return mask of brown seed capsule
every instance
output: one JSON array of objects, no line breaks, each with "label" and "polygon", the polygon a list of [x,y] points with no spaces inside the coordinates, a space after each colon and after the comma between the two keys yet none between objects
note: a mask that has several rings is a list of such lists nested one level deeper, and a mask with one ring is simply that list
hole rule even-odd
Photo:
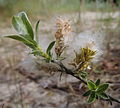
[{"label": "brown seed capsule", "polygon": [[71,33],[71,27],[68,20],[64,20],[59,17],[56,22],[57,28],[57,30],[55,34],[56,42],[55,53],[56,51],[57,56],[60,56],[62,54],[64,47],[65,49],[64,40],[64,36],[68,34],[70,31]]}]

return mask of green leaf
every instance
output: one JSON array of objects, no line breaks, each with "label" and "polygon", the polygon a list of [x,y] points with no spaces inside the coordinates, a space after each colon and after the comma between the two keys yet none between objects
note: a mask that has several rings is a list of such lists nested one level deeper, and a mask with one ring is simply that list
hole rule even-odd
[{"label": "green leaf", "polygon": [[89,104],[94,102],[96,99],[96,95],[94,91],[92,91],[87,101]]},{"label": "green leaf", "polygon": [[46,53],[50,55],[50,52],[53,47],[55,43],[55,41],[54,41],[50,43],[46,51]]},{"label": "green leaf", "polygon": [[106,83],[104,84],[103,84],[98,87],[96,92],[99,93],[101,93],[105,91],[109,86],[110,85]]},{"label": "green leaf", "polygon": [[25,12],[20,12],[17,16],[13,16],[12,21],[12,23],[15,29],[20,35],[27,36],[31,39],[34,39],[34,36],[32,27],[28,18]]},{"label": "green leaf", "polygon": [[96,86],[98,86],[100,85],[100,79],[99,79],[95,82]]},{"label": "green leaf", "polygon": [[39,50],[35,50],[30,53],[28,54],[34,54],[34,56],[39,55],[37,56],[42,56],[41,52]]},{"label": "green leaf", "polygon": [[84,71],[83,70],[80,74],[83,79],[85,79],[88,75],[88,73]]},{"label": "green leaf", "polygon": [[28,18],[26,13],[24,12],[20,12],[18,15],[20,16],[28,32],[32,39],[34,39],[34,35],[32,27],[30,22]]},{"label": "green leaf", "polygon": [[24,35],[19,35],[22,37],[34,44],[36,47],[38,45],[36,41],[29,38],[30,37],[26,35],[22,36]]},{"label": "green leaf", "polygon": [[89,90],[82,95],[84,96],[89,96],[91,92],[91,90]]},{"label": "green leaf", "polygon": [[5,36],[5,37],[14,39],[15,40],[21,41],[22,42],[26,45],[33,49],[35,48],[35,45],[31,42],[25,38],[21,36],[17,35],[11,35],[9,36]]},{"label": "green leaf", "polygon": [[108,99],[109,98],[107,94],[103,92],[101,93],[99,93],[98,96],[104,99]]},{"label": "green leaf", "polygon": [[95,90],[96,88],[96,86],[94,82],[92,81],[88,81],[87,84],[89,89],[91,90]]},{"label": "green leaf", "polygon": [[39,43],[38,34],[38,32],[40,20],[38,21],[37,21],[35,29],[35,34],[37,43]]},{"label": "green leaf", "polygon": [[27,29],[26,28],[21,18],[17,16],[13,16],[12,20],[12,24],[15,29],[19,34],[24,35],[28,35]]}]

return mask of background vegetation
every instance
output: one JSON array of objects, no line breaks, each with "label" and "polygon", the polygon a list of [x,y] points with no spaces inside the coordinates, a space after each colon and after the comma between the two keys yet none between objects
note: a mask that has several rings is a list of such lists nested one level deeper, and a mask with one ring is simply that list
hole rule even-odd
[{"label": "background vegetation", "polygon": [[23,10],[28,12],[29,14],[33,16],[40,15],[52,15],[56,13],[58,14],[61,13],[74,12],[78,12],[81,7],[82,11],[110,11],[110,12],[115,10],[119,10],[120,4],[120,0],[0,0],[0,8],[1,14],[8,16],[10,16],[14,14],[14,13],[18,13],[19,11],[23,11]]}]

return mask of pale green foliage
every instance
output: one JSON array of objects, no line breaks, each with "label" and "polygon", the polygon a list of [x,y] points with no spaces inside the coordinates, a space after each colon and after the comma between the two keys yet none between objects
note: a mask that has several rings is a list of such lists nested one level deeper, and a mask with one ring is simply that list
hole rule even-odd
[{"label": "pale green foliage", "polygon": [[109,99],[109,97],[105,92],[109,86],[109,84],[105,83],[104,84],[100,84],[100,79],[98,79],[95,83],[92,81],[91,80],[87,82],[87,85],[89,90],[82,95],[85,96],[89,96],[87,101],[89,102],[87,103],[92,103],[93,102],[97,99],[100,98],[101,100],[101,98],[105,99]]},{"label": "pale green foliage", "polygon": [[18,35],[12,35],[6,36],[6,37],[14,39],[19,41],[23,43],[29,47],[30,49],[31,47],[32,52],[30,52],[30,54],[34,54],[36,56],[40,56],[45,58],[48,62],[52,59],[51,50],[54,45],[55,42],[53,40],[52,44],[51,42],[47,49],[46,53],[41,50],[43,49],[39,46],[38,41],[39,41],[38,38],[38,31],[39,21],[37,22],[35,30],[35,34],[33,31],[34,31],[30,22],[25,12],[20,12],[18,15],[14,16],[13,16],[12,20],[12,24],[15,29],[18,33]]}]

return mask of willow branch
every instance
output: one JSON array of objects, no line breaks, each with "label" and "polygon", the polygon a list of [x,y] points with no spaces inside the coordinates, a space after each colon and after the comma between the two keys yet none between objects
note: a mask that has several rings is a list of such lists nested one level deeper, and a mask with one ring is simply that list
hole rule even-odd
[{"label": "willow branch", "polygon": [[[67,68],[62,62],[53,60],[51,62],[56,64],[62,69],[60,70],[65,72],[65,73],[70,75],[76,78],[86,85],[87,85],[87,82],[86,81],[82,79],[78,76],[75,75],[74,71],[72,71],[72,70]],[[120,103],[120,101],[114,98],[108,94],[107,94],[109,98],[109,99],[101,99],[102,100],[109,101],[110,98],[110,100],[111,100],[115,102]]]},{"label": "willow branch", "polygon": [[80,80],[80,81],[86,85],[87,85],[87,82],[79,77],[80,76],[76,76],[74,72],[70,69],[69,69],[63,65],[63,63],[59,61],[52,60],[51,62],[52,62],[60,66],[61,69],[66,73]]}]

